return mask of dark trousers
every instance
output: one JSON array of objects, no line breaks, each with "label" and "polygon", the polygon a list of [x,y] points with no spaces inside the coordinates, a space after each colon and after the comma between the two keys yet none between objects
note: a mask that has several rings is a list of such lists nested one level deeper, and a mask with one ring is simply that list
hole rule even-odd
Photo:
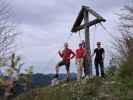
[{"label": "dark trousers", "polygon": [[84,68],[84,72],[85,76],[89,75],[89,68],[90,67],[86,66],[87,62],[86,58],[84,58],[83,63]]},{"label": "dark trousers", "polygon": [[102,60],[100,61],[96,61],[95,59],[95,64],[96,76],[99,76],[99,68],[100,70],[102,78],[103,77],[105,76],[104,69],[104,64]]}]

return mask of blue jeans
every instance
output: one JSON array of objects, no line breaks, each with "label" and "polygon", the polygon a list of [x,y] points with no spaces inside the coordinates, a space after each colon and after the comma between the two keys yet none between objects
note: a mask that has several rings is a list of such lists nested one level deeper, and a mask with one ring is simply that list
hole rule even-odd
[{"label": "blue jeans", "polygon": [[99,70],[100,68],[101,76],[104,77],[105,77],[104,69],[104,65],[103,60],[99,61],[96,61],[95,59],[95,66],[96,72],[96,76],[99,76]]}]

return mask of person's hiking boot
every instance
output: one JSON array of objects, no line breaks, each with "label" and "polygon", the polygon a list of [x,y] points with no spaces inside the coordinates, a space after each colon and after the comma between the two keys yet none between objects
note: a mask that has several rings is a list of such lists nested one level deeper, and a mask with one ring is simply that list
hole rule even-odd
[{"label": "person's hiking boot", "polygon": [[87,80],[91,79],[89,75],[86,75],[84,79]]},{"label": "person's hiking boot", "polygon": [[101,76],[103,79],[106,79],[106,75],[105,74]]},{"label": "person's hiking boot", "polygon": [[71,81],[71,79],[67,78],[66,80],[67,82]]}]

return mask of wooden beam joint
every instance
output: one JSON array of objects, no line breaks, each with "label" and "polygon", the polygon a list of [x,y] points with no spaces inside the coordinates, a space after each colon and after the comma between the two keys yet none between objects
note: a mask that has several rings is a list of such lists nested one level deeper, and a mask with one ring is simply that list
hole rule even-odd
[{"label": "wooden beam joint", "polygon": [[[87,27],[90,27],[99,23],[107,21],[104,19],[96,19],[92,21],[88,23],[87,23]],[[85,25],[86,27],[86,24],[85,24],[78,26],[72,29],[72,32],[76,32],[81,30],[84,29]]]}]

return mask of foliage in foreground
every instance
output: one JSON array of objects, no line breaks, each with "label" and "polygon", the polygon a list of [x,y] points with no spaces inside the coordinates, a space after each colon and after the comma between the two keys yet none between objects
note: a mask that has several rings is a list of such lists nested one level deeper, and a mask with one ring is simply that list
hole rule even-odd
[{"label": "foliage in foreground", "polygon": [[113,80],[107,80],[99,78],[93,78],[95,79],[87,80],[83,80],[79,82],[78,81],[67,83],[65,83],[65,82],[57,86],[53,87],[49,87],[40,89],[36,89],[29,92],[30,93],[23,94],[19,96],[15,99],[13,100],[132,100],[133,98],[133,81],[131,80],[127,82],[123,82],[119,81],[120,82]]},{"label": "foliage in foreground", "polygon": [[[120,27],[121,37],[119,37],[116,41],[115,46],[118,54],[117,57],[119,57],[120,61],[119,72],[119,77],[123,78],[124,79],[133,79],[133,30],[132,32],[133,28],[133,18],[132,20],[133,12],[133,6],[125,6],[123,11],[124,11],[120,16]],[[133,4],[133,2],[130,3]]]}]

